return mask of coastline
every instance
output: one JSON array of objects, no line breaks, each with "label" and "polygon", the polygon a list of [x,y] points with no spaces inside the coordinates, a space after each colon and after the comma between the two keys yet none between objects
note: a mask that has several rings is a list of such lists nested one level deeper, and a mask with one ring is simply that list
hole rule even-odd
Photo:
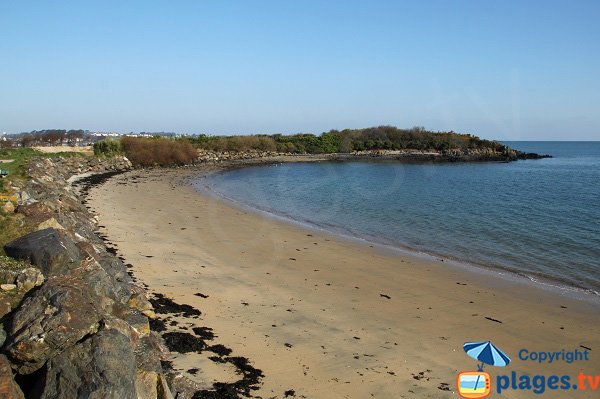
[{"label": "coastline", "polygon": [[[424,249],[418,249],[400,242],[394,242],[371,236],[366,236],[332,225],[320,225],[309,220],[298,219],[290,215],[271,209],[262,208],[230,197],[216,190],[209,184],[211,175],[228,173],[232,169],[276,166],[279,164],[300,162],[294,159],[290,161],[282,161],[275,163],[269,163],[230,165],[220,168],[215,168],[199,177],[193,175],[184,180],[184,184],[191,185],[201,194],[210,196],[225,203],[239,210],[251,212],[276,221],[287,223],[306,229],[331,235],[339,239],[363,245],[374,246],[387,253],[412,256],[435,262],[445,262],[446,266],[462,269],[466,271],[521,284],[529,284],[532,288],[547,290],[561,296],[566,296],[600,305],[600,290],[548,275],[531,271],[526,273],[497,263],[477,263],[439,253],[430,248]],[[316,159],[317,162],[336,162],[330,159]],[[358,162],[370,162],[366,161],[354,160]]]},{"label": "coastline", "polygon": [[[181,185],[182,177],[204,172],[196,169],[184,171],[137,171],[115,177],[102,186],[92,189],[89,203],[99,217],[104,232],[133,267],[133,272],[149,289],[195,306],[203,312],[200,323],[213,329],[221,341],[237,353],[247,357],[266,374],[258,394],[267,397],[284,397],[284,392],[291,390],[307,397],[394,397],[413,391],[419,397],[451,397],[457,370],[475,367],[462,351],[462,342],[491,339],[515,357],[520,346],[543,351],[582,346],[599,348],[597,307],[547,292],[476,276],[447,266],[406,255],[388,254],[364,244],[347,242],[325,233],[312,231],[240,210],[196,192],[191,187]],[[185,375],[209,385],[225,373],[208,360],[189,355],[174,362],[184,373],[188,364],[198,364],[204,371],[198,376]],[[516,366],[519,371],[535,373],[547,372],[553,368],[521,363]],[[505,397],[528,397],[526,392],[507,392]],[[128,174],[138,176],[135,184],[123,183]],[[586,370],[599,369],[598,359],[592,359]],[[576,374],[577,366],[571,365],[564,370]]]}]

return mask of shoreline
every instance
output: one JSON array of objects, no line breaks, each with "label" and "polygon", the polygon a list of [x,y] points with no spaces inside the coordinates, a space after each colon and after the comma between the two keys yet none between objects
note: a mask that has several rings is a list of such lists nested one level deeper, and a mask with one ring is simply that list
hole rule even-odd
[{"label": "shoreline", "polygon": [[[196,306],[203,311],[202,324],[212,328],[224,344],[251,360],[256,367],[264,371],[265,377],[258,396],[283,398],[288,390],[307,397],[399,397],[400,392],[419,397],[451,398],[456,371],[474,367],[460,348],[465,341],[491,339],[515,357],[519,347],[553,350],[582,345],[592,348],[600,347],[597,307],[573,299],[523,287],[506,285],[447,267],[446,263],[429,261],[406,255],[390,255],[364,244],[347,242],[329,234],[311,231],[244,211],[207,197],[179,183],[185,176],[210,172],[210,167],[205,169],[137,171],[115,177],[103,185],[92,189],[89,202],[99,217],[102,230],[117,246],[137,277],[152,290]],[[222,375],[210,361],[187,357],[176,362],[201,364],[206,370],[199,378],[210,384],[213,376]],[[519,371],[538,373],[547,369],[523,363],[517,365]],[[506,393],[506,397],[536,397],[514,391]],[[593,359],[587,370],[600,367],[599,359]],[[137,176],[135,184],[125,182],[126,176]],[[576,374],[577,367],[568,366],[564,371]]]},{"label": "shoreline", "polygon": [[[211,187],[203,183],[213,174],[226,173],[230,170],[244,167],[249,165],[235,165],[231,167],[217,168],[208,172],[202,172],[203,176],[191,176],[185,180],[185,184],[189,184],[201,194],[208,195],[226,203],[235,208],[245,211],[249,211],[267,218],[301,227],[302,228],[327,234],[337,238],[362,245],[373,245],[388,253],[418,257],[431,261],[439,261],[450,267],[458,268],[467,272],[473,272],[520,284],[529,284],[534,288],[552,292],[560,296],[565,296],[591,303],[600,307],[600,292],[592,289],[550,276],[533,273],[529,274],[496,264],[482,264],[470,262],[436,253],[430,250],[418,250],[402,243],[377,241],[377,237],[364,237],[347,232],[340,228],[336,231],[335,226],[329,228],[304,220],[298,220],[288,215],[278,213],[274,211],[253,206],[226,196],[216,191]],[[249,166],[252,167],[264,167],[278,164],[267,163]],[[329,160],[318,160],[318,162],[336,162]]]}]

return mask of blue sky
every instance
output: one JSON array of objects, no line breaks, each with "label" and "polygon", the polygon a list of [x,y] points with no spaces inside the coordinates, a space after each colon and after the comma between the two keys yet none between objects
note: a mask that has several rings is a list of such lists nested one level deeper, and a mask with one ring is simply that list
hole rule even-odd
[{"label": "blue sky", "polygon": [[521,140],[568,139],[600,140],[600,1],[249,1],[71,1],[1,1],[0,6],[0,132],[16,132],[47,128],[77,128],[122,131],[168,131],[222,134],[320,132],[331,129],[356,128],[383,124],[465,132],[488,138]]}]

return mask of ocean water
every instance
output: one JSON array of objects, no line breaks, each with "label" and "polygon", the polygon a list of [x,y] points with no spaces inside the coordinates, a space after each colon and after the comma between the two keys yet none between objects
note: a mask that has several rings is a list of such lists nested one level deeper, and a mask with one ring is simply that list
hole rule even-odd
[{"label": "ocean water", "polygon": [[482,266],[508,270],[536,280],[581,288],[598,294],[600,290],[600,142],[505,142],[510,146],[524,151],[551,154],[554,158],[501,163],[415,164],[364,162],[337,163],[333,162],[287,164],[245,168],[212,175],[202,183],[219,195],[242,204],[334,232]]}]

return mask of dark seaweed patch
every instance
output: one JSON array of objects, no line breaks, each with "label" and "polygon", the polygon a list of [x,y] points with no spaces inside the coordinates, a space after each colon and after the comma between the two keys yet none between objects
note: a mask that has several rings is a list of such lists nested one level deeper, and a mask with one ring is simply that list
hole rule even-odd
[{"label": "dark seaweed patch", "polygon": [[251,390],[257,390],[260,379],[264,376],[261,370],[257,369],[250,365],[248,359],[241,357],[227,357],[223,361],[233,364],[236,368],[238,373],[243,375],[243,378],[233,383],[215,383],[212,390],[207,390],[197,391],[192,398],[197,399],[238,399],[243,396],[250,397]]},{"label": "dark seaweed patch", "polygon": [[210,340],[214,339],[215,336],[211,328],[205,327],[195,327],[192,329],[195,334],[201,338],[206,340]]},{"label": "dark seaweed patch", "polygon": [[227,356],[231,354],[232,350],[221,344],[218,344],[207,347],[206,350],[215,353],[220,356]]},{"label": "dark seaweed patch", "polygon": [[185,317],[197,316],[202,315],[200,311],[189,305],[185,304],[177,304],[172,300],[159,293],[154,293],[155,298],[151,298],[150,301],[152,304],[156,313],[167,314],[174,314],[181,315]]},{"label": "dark seaweed patch", "polygon": [[165,321],[161,319],[156,318],[154,319],[149,319],[149,325],[151,330],[157,332],[161,332],[166,330],[166,325]]},{"label": "dark seaweed patch", "polygon": [[183,353],[196,352],[201,352],[206,346],[203,340],[198,338],[191,334],[183,332],[166,332],[162,336],[168,349],[173,352]]}]

